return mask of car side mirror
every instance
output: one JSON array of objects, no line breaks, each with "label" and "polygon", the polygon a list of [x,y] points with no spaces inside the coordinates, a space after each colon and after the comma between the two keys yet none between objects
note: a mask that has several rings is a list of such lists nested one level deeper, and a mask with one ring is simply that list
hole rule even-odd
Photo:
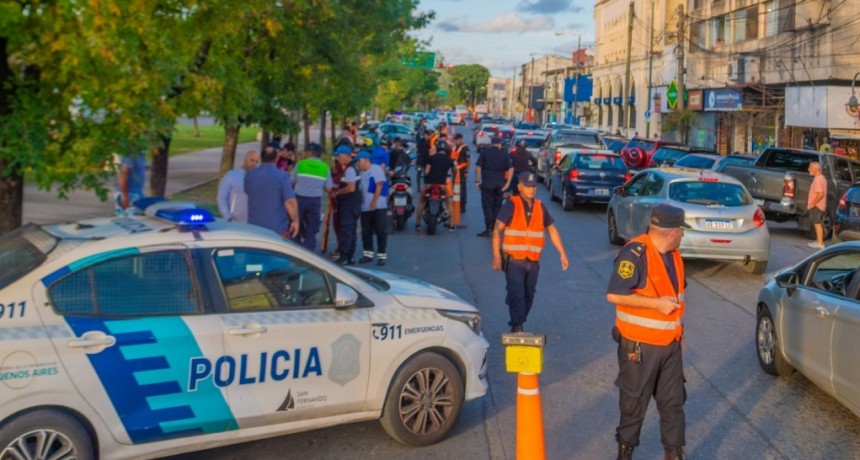
[{"label": "car side mirror", "polygon": [[794,272],[787,272],[779,275],[775,277],[776,284],[780,287],[786,289],[788,295],[791,296],[797,288],[799,281],[799,275]]},{"label": "car side mirror", "polygon": [[622,186],[619,186],[614,189],[614,194],[622,197],[625,196],[626,196],[627,192],[626,187]]},{"label": "car side mirror", "polygon": [[353,306],[357,303],[359,296],[357,291],[343,283],[336,283],[335,302],[335,308],[347,308]]}]

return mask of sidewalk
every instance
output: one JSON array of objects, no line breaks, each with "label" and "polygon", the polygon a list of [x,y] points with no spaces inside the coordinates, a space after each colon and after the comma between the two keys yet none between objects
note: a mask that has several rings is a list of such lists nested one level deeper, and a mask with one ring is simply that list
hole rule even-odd
[{"label": "sidewalk", "polygon": [[[110,192],[108,201],[102,202],[93,191],[77,190],[69,193],[68,199],[59,199],[55,190],[47,191],[38,189],[35,184],[26,184],[24,188],[23,223],[33,222],[43,224],[78,220],[83,218],[113,216],[114,206],[112,201],[114,181],[108,182]],[[223,148],[221,146],[175,156],[169,158],[166,194],[170,195],[193,187],[217,177]],[[240,164],[246,152],[252,149],[260,149],[257,141],[237,145],[235,164]],[[146,187],[148,188],[151,173],[147,168]]]}]

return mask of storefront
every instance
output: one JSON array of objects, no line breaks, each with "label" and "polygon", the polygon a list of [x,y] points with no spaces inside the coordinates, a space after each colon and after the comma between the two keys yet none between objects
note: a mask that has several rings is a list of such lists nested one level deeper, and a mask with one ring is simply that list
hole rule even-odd
[{"label": "storefront", "polygon": [[860,112],[852,112],[846,109],[846,104],[852,94],[849,86],[817,86],[799,87],[786,87],[785,124],[797,132],[792,138],[793,142],[799,140],[803,145],[797,145],[848,156],[859,159],[860,153]]}]

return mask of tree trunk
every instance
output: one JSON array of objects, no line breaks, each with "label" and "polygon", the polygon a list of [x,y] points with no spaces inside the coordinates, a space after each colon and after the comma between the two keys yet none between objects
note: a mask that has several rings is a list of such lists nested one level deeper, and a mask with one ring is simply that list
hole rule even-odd
[{"label": "tree trunk", "polygon": [[196,117],[195,115],[192,120],[193,120],[194,135],[195,139],[200,137],[200,132],[197,115]]},{"label": "tree trunk", "polygon": [[[300,148],[302,149],[306,148],[310,142],[310,131],[311,121],[307,110],[302,110],[302,119],[304,135],[304,145]],[[298,145],[296,150],[300,151]]]},{"label": "tree trunk", "polygon": [[271,133],[266,129],[262,129],[261,139],[260,152],[262,153],[265,148],[267,147],[270,142]]},{"label": "tree trunk", "polygon": [[166,187],[168,167],[169,149],[172,137],[161,135],[160,142],[156,149],[153,150],[150,172],[150,196],[165,196],[166,192]]},{"label": "tree trunk", "polygon": [[325,148],[326,142],[326,109],[321,110],[319,129],[320,129],[319,136],[319,144]]},{"label": "tree trunk", "polygon": [[240,124],[225,124],[225,142],[223,148],[221,161],[219,171],[219,175],[222,176],[232,169],[233,169],[234,165],[240,129]]},{"label": "tree trunk", "polygon": [[330,124],[330,138],[334,145],[334,143],[336,139],[336,127],[335,118],[333,114],[332,115],[332,120]]},{"label": "tree trunk", "polygon": [[[7,174],[0,175],[0,209],[4,210],[0,219],[0,235],[6,234],[22,225],[23,200],[23,175],[19,167],[15,167],[12,171]],[[8,160],[2,159],[0,162],[0,170],[5,172],[11,168]]]}]

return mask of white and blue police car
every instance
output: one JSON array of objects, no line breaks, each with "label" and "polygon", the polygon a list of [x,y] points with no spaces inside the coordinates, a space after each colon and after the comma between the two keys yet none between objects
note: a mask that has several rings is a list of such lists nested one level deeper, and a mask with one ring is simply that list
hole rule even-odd
[{"label": "white and blue police car", "polygon": [[400,442],[420,447],[443,439],[456,422],[464,401],[480,397],[486,393],[486,355],[488,347],[476,308],[444,288],[378,271],[345,269],[255,226],[220,220],[186,202],[144,202],[145,215],[93,219],[47,226],[28,224],[0,238],[0,458],[152,458],[356,421],[379,419],[386,432]]}]

